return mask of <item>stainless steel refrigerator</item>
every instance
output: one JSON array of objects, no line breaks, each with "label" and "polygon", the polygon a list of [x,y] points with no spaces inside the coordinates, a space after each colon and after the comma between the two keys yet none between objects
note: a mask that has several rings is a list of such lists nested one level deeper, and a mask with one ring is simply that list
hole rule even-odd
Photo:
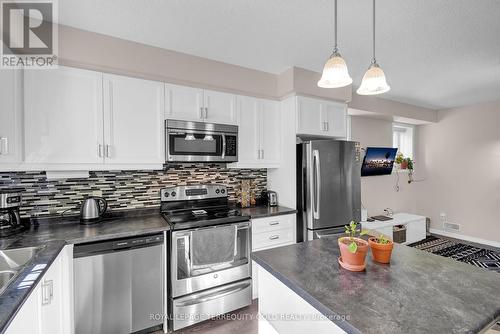
[{"label": "stainless steel refrigerator", "polygon": [[298,242],[315,239],[327,236],[342,234],[345,226],[353,220],[359,222],[361,218],[361,206],[360,179],[362,161],[359,143],[348,141],[326,140],[309,140],[297,145],[297,205],[298,213],[297,236]]}]

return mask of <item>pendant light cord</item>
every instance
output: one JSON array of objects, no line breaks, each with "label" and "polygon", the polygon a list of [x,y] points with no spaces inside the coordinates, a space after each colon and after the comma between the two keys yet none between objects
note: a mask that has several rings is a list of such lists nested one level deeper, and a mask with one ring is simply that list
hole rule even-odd
[{"label": "pendant light cord", "polygon": [[373,0],[373,42],[372,40],[373,46],[372,44],[373,50],[373,56],[372,63],[374,64],[376,63],[375,48],[375,0]]},{"label": "pendant light cord", "polygon": [[336,53],[338,52],[337,39],[337,0],[334,0],[334,21],[335,19],[334,26],[334,53]]}]

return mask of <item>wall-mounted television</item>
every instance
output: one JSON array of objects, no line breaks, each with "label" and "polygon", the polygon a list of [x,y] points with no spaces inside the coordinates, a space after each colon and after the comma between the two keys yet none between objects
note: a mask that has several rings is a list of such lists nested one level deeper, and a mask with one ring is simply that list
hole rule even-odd
[{"label": "wall-mounted television", "polygon": [[361,170],[361,176],[387,175],[392,173],[394,162],[397,152],[397,148],[370,147],[367,147]]}]

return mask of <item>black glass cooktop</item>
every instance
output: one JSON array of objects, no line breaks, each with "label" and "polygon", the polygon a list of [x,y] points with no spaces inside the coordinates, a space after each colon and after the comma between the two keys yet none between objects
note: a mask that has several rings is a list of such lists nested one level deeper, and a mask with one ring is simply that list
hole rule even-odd
[{"label": "black glass cooktop", "polygon": [[239,210],[237,209],[225,207],[226,208],[207,208],[199,209],[181,210],[173,212],[163,212],[163,215],[167,222],[173,225],[174,229],[182,229],[205,226],[216,225],[250,220],[250,216],[243,216]]}]

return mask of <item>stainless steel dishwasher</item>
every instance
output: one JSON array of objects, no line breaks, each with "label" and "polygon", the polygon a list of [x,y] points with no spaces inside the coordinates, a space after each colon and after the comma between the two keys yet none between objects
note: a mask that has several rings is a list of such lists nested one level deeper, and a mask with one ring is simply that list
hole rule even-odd
[{"label": "stainless steel dishwasher", "polygon": [[163,280],[165,273],[164,257],[165,255],[164,234],[143,236],[77,245],[74,248],[74,280],[75,334],[113,334],[132,333],[151,328],[160,329],[163,322],[164,289]]}]

